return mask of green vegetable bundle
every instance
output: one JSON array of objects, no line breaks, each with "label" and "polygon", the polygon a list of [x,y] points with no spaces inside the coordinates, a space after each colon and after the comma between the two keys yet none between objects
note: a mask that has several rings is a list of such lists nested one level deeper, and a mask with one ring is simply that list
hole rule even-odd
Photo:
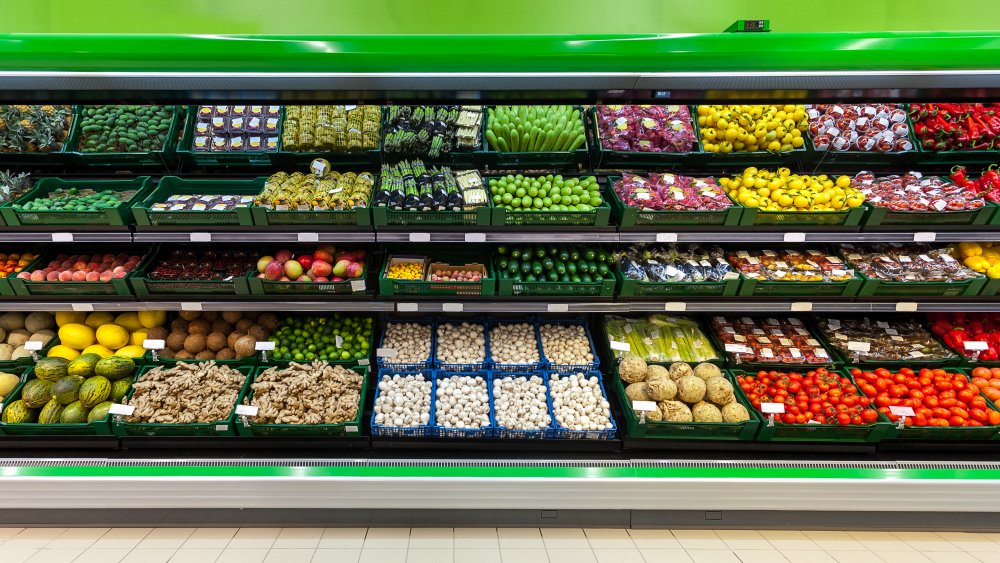
[{"label": "green vegetable bundle", "polygon": [[585,143],[585,135],[581,112],[571,106],[498,106],[489,110],[487,138],[492,149],[501,152],[542,152],[573,151],[583,147]]},{"label": "green vegetable bundle", "polygon": [[[718,355],[696,322],[690,318],[662,315],[652,315],[647,318],[627,318],[616,316],[605,317],[605,327],[610,341],[629,344],[629,352],[653,363],[690,362],[700,362],[717,359]],[[612,351],[619,357],[627,351],[617,349]]]}]

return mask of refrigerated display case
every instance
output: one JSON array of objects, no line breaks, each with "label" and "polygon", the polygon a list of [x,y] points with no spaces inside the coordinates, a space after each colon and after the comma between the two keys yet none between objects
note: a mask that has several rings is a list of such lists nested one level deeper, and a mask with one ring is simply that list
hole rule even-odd
[{"label": "refrigerated display case", "polygon": [[[644,294],[616,261],[616,249],[681,244],[722,245],[726,250],[805,249],[840,245],[917,244],[933,263],[952,242],[1000,242],[1000,209],[986,197],[967,221],[938,221],[931,209],[906,216],[890,229],[869,203],[842,201],[832,213],[813,193],[804,205],[742,201],[720,181],[728,211],[641,209],[625,205],[662,195],[621,196],[616,179],[650,175],[727,178],[767,199],[775,188],[758,171],[815,175],[818,190],[848,189],[836,182],[865,170],[879,176],[911,172],[948,177],[955,165],[985,176],[1000,159],[1000,148],[971,142],[992,130],[992,102],[1000,96],[997,33],[787,33],[729,34],[563,36],[101,36],[13,35],[1,37],[0,101],[79,105],[72,128],[100,130],[98,104],[169,104],[178,113],[151,121],[125,109],[114,115],[125,123],[120,152],[102,156],[98,139],[46,154],[0,152],[6,168],[69,181],[153,176],[135,197],[135,224],[126,231],[15,207],[27,196],[3,204],[4,215],[22,218],[0,228],[0,241],[10,246],[40,245],[50,253],[115,244],[140,256],[166,256],[163,245],[250,251],[255,260],[280,249],[344,245],[369,252],[344,259],[364,264],[359,277],[324,278],[316,291],[295,291],[293,268],[259,283],[254,268],[223,282],[252,288],[229,296],[199,290],[215,283],[183,277],[159,293],[135,288],[154,265],[145,258],[104,297],[58,280],[0,279],[0,311],[216,313],[226,311],[372,315],[379,335],[388,322],[472,322],[488,327],[510,320],[529,324],[540,340],[544,323],[585,325],[593,363],[558,366],[542,344],[523,376],[585,373],[613,416],[610,428],[578,429],[557,420],[529,435],[501,431],[494,418],[476,429],[443,427],[429,411],[423,425],[373,432],[381,376],[447,367],[450,372],[483,377],[492,400],[496,373],[522,375],[490,360],[490,332],[483,331],[484,356],[468,363],[443,354],[439,334],[430,332],[428,358],[388,371],[397,352],[371,334],[367,357],[349,359],[368,382],[357,414],[339,431],[316,434],[243,432],[253,414],[235,412],[194,432],[165,432],[142,424],[126,432],[117,410],[105,416],[112,433],[93,436],[7,432],[0,423],[1,523],[162,521],[202,523],[209,511],[217,521],[382,523],[625,524],[644,526],[802,522],[836,526],[848,521],[876,526],[982,528],[1000,483],[999,433],[988,424],[960,436],[938,428],[921,439],[903,441],[887,418],[864,440],[820,438],[769,439],[782,422],[750,408],[748,423],[733,431],[681,425],[663,431],[634,408],[617,373],[622,343],[607,338],[604,316],[709,315],[777,316],[849,313],[877,319],[898,314],[921,320],[927,312],[1000,312],[990,266],[960,255],[961,282],[924,270],[915,285],[827,271],[825,281],[850,279],[852,291],[782,290],[780,276],[750,280],[735,264],[718,291],[699,295],[699,279],[668,272],[655,293]],[[250,202],[271,174],[371,173],[373,179],[411,155],[370,150],[297,153],[275,140],[275,151],[246,158],[194,158],[200,108],[339,104],[326,125],[333,129],[336,112],[402,103],[484,107],[480,149],[436,160],[428,155],[411,179],[416,206],[385,225],[374,197],[340,216],[317,201],[282,209]],[[675,153],[609,149],[591,106],[682,105],[691,119],[691,146]],[[822,150],[808,124],[806,105],[870,104],[891,135],[912,144],[899,152]],[[458,218],[419,201],[418,182],[448,194],[443,168],[478,171],[489,203]],[[737,126],[725,150],[711,146],[722,126],[701,124],[702,106],[772,104],[775,110],[735,110]],[[729,151],[753,130],[750,121],[780,115],[759,137],[783,127],[776,151]],[[930,143],[922,120],[933,112],[956,113],[957,104],[987,104],[968,111],[964,134],[942,124]],[[232,364],[242,373],[257,374],[288,351],[263,348]],[[143,131],[168,132],[160,155],[136,150],[128,139],[144,118]],[[157,211],[171,196],[205,196],[221,221],[206,221],[182,203]],[[541,178],[521,195],[491,191],[491,179]],[[420,279],[392,282],[390,255],[420,266]],[[141,367],[178,362],[148,354],[137,360]],[[452,271],[485,273],[473,282],[448,278]],[[546,128],[541,105],[555,105],[556,123]],[[682,125],[640,116],[640,128]],[[575,199],[572,210],[558,210],[554,195]],[[555,418],[551,381],[545,384],[547,412]],[[271,218],[287,212],[299,218],[277,227]],[[223,193],[248,198],[240,204],[214,199]],[[536,211],[513,210],[514,196]],[[576,179],[595,175],[593,192]],[[518,139],[512,149],[498,135]],[[152,220],[161,211],[175,220]]]}]

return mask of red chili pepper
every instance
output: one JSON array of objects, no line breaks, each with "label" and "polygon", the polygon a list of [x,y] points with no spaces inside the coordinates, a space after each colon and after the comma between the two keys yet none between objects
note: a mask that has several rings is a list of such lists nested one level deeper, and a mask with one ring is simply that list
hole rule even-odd
[{"label": "red chili pepper", "polygon": [[965,166],[956,166],[958,165],[952,167],[951,171],[950,178],[954,183],[961,185],[965,183],[967,178],[966,179],[967,170]]},{"label": "red chili pepper", "polygon": [[987,136],[991,139],[996,137],[997,133],[985,120],[982,116],[978,116],[974,117],[970,116],[968,119],[972,120],[977,126],[980,131],[980,136]]},{"label": "red chili pepper", "polygon": [[955,116],[968,112],[969,108],[968,104],[940,103],[936,104],[937,108]]},{"label": "red chili pepper", "polygon": [[967,132],[969,138],[974,139],[979,139],[981,135],[980,131],[972,117],[973,116],[968,116],[965,121],[966,132]]},{"label": "red chili pepper", "polygon": [[992,164],[982,175],[980,178],[980,182],[990,186],[992,190],[1000,187],[1000,172],[999,174]]},{"label": "red chili pepper", "polygon": [[1000,118],[996,115],[986,115],[983,119],[986,124],[988,124],[990,128],[993,132],[994,137],[1000,135]]},{"label": "red chili pepper", "polygon": [[950,124],[939,114],[933,119],[937,125],[938,130],[946,134],[953,134],[957,128],[954,127]]}]

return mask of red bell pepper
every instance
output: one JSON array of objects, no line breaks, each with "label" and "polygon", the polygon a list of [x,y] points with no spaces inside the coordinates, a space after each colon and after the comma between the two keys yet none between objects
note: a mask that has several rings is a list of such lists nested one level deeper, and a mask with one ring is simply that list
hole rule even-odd
[{"label": "red bell pepper", "polygon": [[965,184],[967,177],[966,179],[967,170],[965,166],[953,166],[949,178],[956,184],[961,185]]},{"label": "red bell pepper", "polygon": [[964,350],[964,343],[966,340],[967,334],[964,328],[956,327],[944,335],[944,340],[948,346],[956,350]]}]

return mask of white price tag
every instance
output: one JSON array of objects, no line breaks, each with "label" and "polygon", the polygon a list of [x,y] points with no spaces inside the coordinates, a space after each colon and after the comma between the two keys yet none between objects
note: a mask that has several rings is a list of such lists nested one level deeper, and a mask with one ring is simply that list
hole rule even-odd
[{"label": "white price tag", "polygon": [[361,366],[369,366],[370,362],[368,358],[363,358],[358,360],[358,365]]},{"label": "white price tag", "polygon": [[911,407],[907,406],[889,406],[890,413],[899,416],[914,417],[915,413]]},{"label": "white price tag", "polygon": [[783,241],[787,243],[798,243],[805,242],[806,238],[806,234],[803,232],[791,232],[783,234]]},{"label": "white price tag", "polygon": [[914,302],[900,302],[895,305],[895,312],[916,312],[918,309],[918,303]]},{"label": "white price tag", "polygon": [[547,304],[547,312],[554,313],[563,313],[568,312],[569,308],[569,304]]},{"label": "white price tag", "polygon": [[612,350],[620,351],[629,352],[631,348],[629,343],[611,340],[610,342],[610,346]]},{"label": "white price tag", "polygon": [[419,308],[417,303],[398,303],[395,309],[399,312],[417,312]]},{"label": "white price tag", "polygon": [[218,432],[225,432],[229,430],[229,425],[227,424],[217,424],[215,427],[215,431]]},{"label": "white price tag", "polygon": [[74,238],[72,233],[52,233],[51,238],[52,242],[73,242]]},{"label": "white price tag", "polygon": [[866,353],[870,352],[871,347],[871,343],[867,342],[849,341],[847,344],[847,349],[851,351]]},{"label": "white price tag", "polygon": [[142,344],[143,348],[149,350],[160,350],[165,348],[165,340],[159,339],[145,339]]},{"label": "white price tag", "polygon": [[343,348],[343,343],[344,341],[343,337],[339,335],[335,335],[335,347],[339,349]]},{"label": "white price tag", "polygon": [[397,355],[397,351],[393,348],[377,348],[376,353],[377,357],[388,358],[395,358]]},{"label": "white price tag", "polygon": [[212,242],[212,237],[211,233],[203,232],[191,232],[190,235],[190,242]]},{"label": "white price tag", "polygon": [[989,349],[989,346],[988,342],[982,341],[965,341],[963,344],[967,351],[984,351]]},{"label": "white price tag", "polygon": [[790,308],[791,312],[810,312],[813,308],[813,304],[810,302],[792,302]]},{"label": "white price tag", "polygon": [[664,311],[681,312],[686,311],[686,302],[666,302],[664,305]]},{"label": "white price tag", "polygon": [[93,304],[87,303],[73,303],[71,306],[72,310],[78,312],[91,312],[95,310]]},{"label": "white price tag", "polygon": [[319,242],[319,237],[318,233],[313,233],[311,232],[307,233],[297,233],[297,241],[301,243],[312,242]]},{"label": "white price tag", "polygon": [[259,411],[259,407],[252,405],[236,405],[235,410],[235,415],[246,416],[256,416]]},{"label": "white price tag", "polygon": [[913,236],[913,242],[936,242],[936,232],[916,232]]},{"label": "white price tag", "polygon": [[42,349],[44,344],[43,342],[35,340],[32,340],[25,342],[24,346],[25,350],[30,351],[37,351]]},{"label": "white price tag", "polygon": [[739,344],[725,344],[724,348],[726,352],[733,353],[748,353],[749,349],[745,345]]},{"label": "white price tag", "polygon": [[665,243],[672,243],[677,242],[678,238],[678,233],[656,233],[656,242]]},{"label": "white price tag", "polygon": [[430,233],[409,233],[409,242],[429,242],[431,238]]},{"label": "white price tag", "polygon": [[728,281],[729,280],[739,279],[739,273],[735,272],[726,272],[728,273],[724,274],[723,279],[724,280]]},{"label": "white price tag", "polygon": [[462,312],[464,309],[464,305],[461,303],[442,303],[442,312]]},{"label": "white price tag", "polygon": [[784,403],[761,403],[760,407],[762,412],[766,414],[785,414],[785,407]]},{"label": "white price tag", "polygon": [[482,243],[486,242],[486,233],[466,233],[464,238],[466,243]]},{"label": "white price tag", "polygon": [[116,415],[129,416],[133,414],[135,410],[135,406],[131,405],[116,404],[112,404],[108,410],[109,414]]},{"label": "white price tag", "polygon": [[349,425],[345,426],[345,431],[349,433],[353,433],[358,432],[359,428],[355,425]]},{"label": "white price tag", "polygon": [[810,419],[805,422],[808,424],[814,424],[818,425],[821,424],[821,423],[813,419]]},{"label": "white price tag", "polygon": [[260,341],[256,342],[255,346],[255,350],[260,351],[272,351],[276,348],[276,343],[268,340],[269,341]]},{"label": "white price tag", "polygon": [[183,302],[179,305],[182,311],[202,311],[202,303],[198,302]]},{"label": "white price tag", "polygon": [[367,289],[365,280],[351,280],[351,288],[353,292],[362,292]]},{"label": "white price tag", "polygon": [[632,401],[632,407],[634,411],[639,412],[650,412],[658,410],[657,402],[653,401]]}]

